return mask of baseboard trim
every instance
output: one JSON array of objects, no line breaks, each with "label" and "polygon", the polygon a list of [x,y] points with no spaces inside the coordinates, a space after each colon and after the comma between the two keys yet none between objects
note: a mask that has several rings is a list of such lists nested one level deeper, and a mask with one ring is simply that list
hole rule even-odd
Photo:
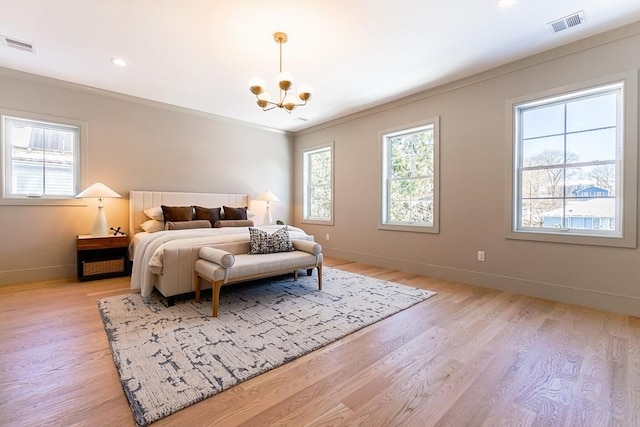
[{"label": "baseboard trim", "polygon": [[0,286],[24,283],[38,282],[64,279],[75,280],[76,273],[76,264],[70,265],[51,266],[28,269],[5,271],[0,271]]},{"label": "baseboard trim", "polygon": [[620,295],[606,292],[583,289],[556,284],[455,268],[370,254],[324,247],[323,252],[326,256],[427,276],[447,280],[523,295],[583,306],[629,315],[640,316],[640,297]]}]

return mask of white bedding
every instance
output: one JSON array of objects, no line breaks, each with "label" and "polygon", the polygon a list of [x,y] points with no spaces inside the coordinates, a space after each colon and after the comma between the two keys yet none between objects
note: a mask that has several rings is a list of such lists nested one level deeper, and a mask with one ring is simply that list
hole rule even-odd
[{"label": "white bedding", "polygon": [[[155,233],[139,233],[135,235],[130,248],[133,252],[133,265],[131,279],[131,289],[140,289],[143,297],[149,297],[153,290],[153,274],[161,275],[163,270],[163,252],[165,248],[186,247],[218,243],[250,241],[248,227],[225,227],[223,228],[211,228],[163,231]],[[306,239],[307,235],[302,229],[287,225],[291,239]],[[270,232],[275,231],[282,227],[277,225],[257,227]]]}]

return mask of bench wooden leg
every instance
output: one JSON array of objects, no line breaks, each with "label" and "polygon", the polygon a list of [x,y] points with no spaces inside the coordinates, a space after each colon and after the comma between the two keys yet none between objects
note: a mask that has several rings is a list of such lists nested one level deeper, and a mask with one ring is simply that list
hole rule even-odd
[{"label": "bench wooden leg", "polygon": [[212,285],[212,315],[213,317],[217,317],[218,313],[219,302],[219,298],[220,290],[223,284],[222,280],[218,281],[214,281]]},{"label": "bench wooden leg", "polygon": [[322,290],[322,263],[318,263],[317,267],[318,271],[318,289],[321,290]]},{"label": "bench wooden leg", "polygon": [[307,276],[311,276],[313,271],[313,270],[314,269],[310,268],[306,270],[307,272]]},{"label": "bench wooden leg", "polygon": [[297,269],[295,270],[294,271],[294,281],[297,281],[298,279],[298,277],[299,273]]},{"label": "bench wooden leg", "polygon": [[196,302],[200,302],[201,283],[200,278],[198,273],[195,273],[194,278],[195,299]]}]

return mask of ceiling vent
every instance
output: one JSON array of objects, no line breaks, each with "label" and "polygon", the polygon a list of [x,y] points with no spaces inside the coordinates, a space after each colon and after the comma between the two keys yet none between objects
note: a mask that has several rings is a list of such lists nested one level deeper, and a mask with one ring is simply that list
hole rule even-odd
[{"label": "ceiling vent", "polygon": [[548,23],[550,28],[551,32],[556,33],[581,24],[585,21],[585,16],[583,11],[579,11],[570,15],[552,22]]},{"label": "ceiling vent", "polygon": [[5,44],[10,47],[29,52],[34,53],[35,49],[33,44],[22,41],[16,40],[16,39],[4,36],[0,36]]}]

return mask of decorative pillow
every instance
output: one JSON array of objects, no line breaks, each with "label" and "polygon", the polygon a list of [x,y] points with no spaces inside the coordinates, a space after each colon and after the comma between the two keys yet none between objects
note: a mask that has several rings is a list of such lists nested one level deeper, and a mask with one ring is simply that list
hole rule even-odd
[{"label": "decorative pillow", "polygon": [[164,230],[181,230],[185,229],[206,228],[211,228],[211,223],[207,220],[193,220],[191,221],[183,221],[173,222],[169,221],[164,224]]},{"label": "decorative pillow", "polygon": [[219,220],[221,221],[216,221],[214,224],[214,228],[233,227],[250,227],[254,226],[254,222],[251,220]]},{"label": "decorative pillow", "polygon": [[198,206],[194,206],[195,212],[195,220],[208,220],[214,228],[216,221],[221,220],[221,207],[213,208],[207,208]]},{"label": "decorative pillow", "polygon": [[311,241],[294,239],[292,243],[295,249],[303,251],[310,253],[314,255],[318,255],[322,253],[322,246],[315,242]]},{"label": "decorative pillow", "polygon": [[163,221],[164,220],[162,207],[157,206],[159,207],[155,207],[149,208],[143,211],[146,216],[151,219]]},{"label": "decorative pillow", "polygon": [[172,222],[189,221],[193,220],[193,206],[168,206],[162,205],[161,208],[163,212],[164,222]]},{"label": "decorative pillow", "polygon": [[216,263],[226,268],[232,267],[235,262],[235,256],[231,253],[215,248],[208,247],[204,247],[199,250],[199,254],[200,258]]},{"label": "decorative pillow", "polygon": [[224,214],[222,219],[229,220],[248,220],[247,213],[247,207],[239,207],[235,208],[231,207],[223,206]]},{"label": "decorative pillow", "polygon": [[164,221],[154,220],[148,220],[141,224],[140,227],[145,231],[149,233],[157,232],[159,231],[163,231],[165,226],[165,225]]},{"label": "decorative pillow", "polygon": [[265,231],[253,227],[249,227],[250,239],[250,254],[264,254],[280,252],[286,252],[295,250],[289,238],[288,228],[285,226],[271,234]]}]

